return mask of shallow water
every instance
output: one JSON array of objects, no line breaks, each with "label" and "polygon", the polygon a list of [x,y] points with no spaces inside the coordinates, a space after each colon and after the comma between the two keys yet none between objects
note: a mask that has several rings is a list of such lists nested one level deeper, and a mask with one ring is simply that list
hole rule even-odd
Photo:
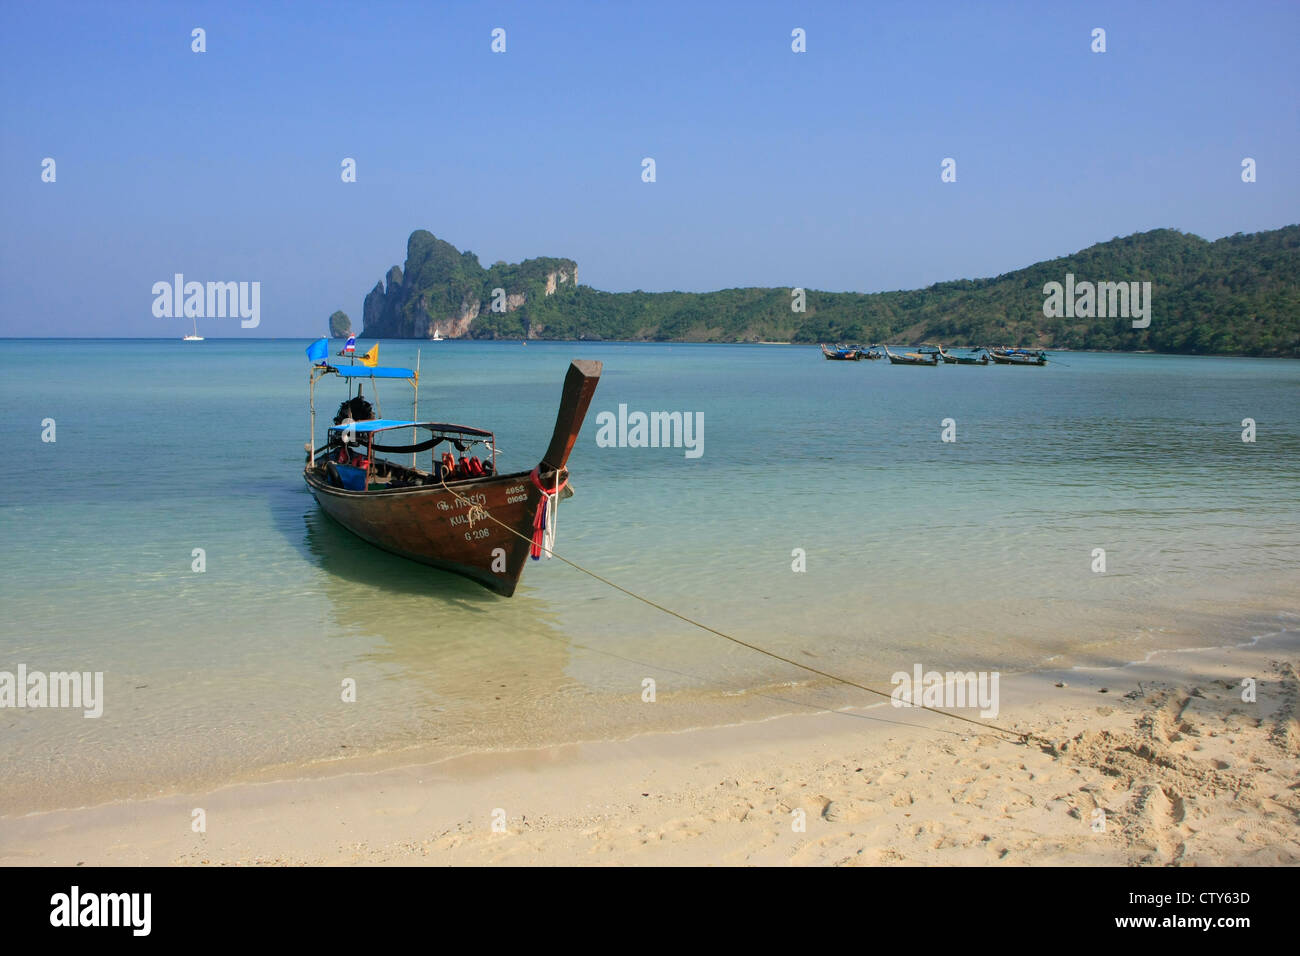
[{"label": "shallow water", "polygon": [[[506,470],[532,467],[546,446],[569,358],[602,359],[605,372],[571,463],[576,496],[561,506],[557,552],[627,587],[745,640],[887,689],[892,672],[923,665],[1010,670],[1130,661],[1157,647],[1218,643],[1271,629],[1277,610],[1294,609],[1300,542],[1300,362],[1065,352],[1048,368],[910,367],[824,361],[814,349],[792,347],[383,341],[383,363],[422,364],[421,417],[494,428]],[[858,698],[632,601],[555,560],[530,564],[514,599],[371,549],[319,513],[300,476],[307,431],[305,341],[137,341],[17,340],[8,342],[0,510],[4,553],[0,669],[104,671],[105,715],[96,720],[59,710],[0,709],[0,812],[85,803],[218,781],[263,769],[408,747],[449,753],[746,719],[799,706],[838,706]],[[633,410],[703,412],[704,450],[597,447],[595,414],[622,404]],[[399,381],[379,385],[384,414],[407,415],[410,387]],[[332,411],[343,390],[328,381],[318,391],[318,411]],[[56,419],[57,442],[41,442],[42,419]],[[1245,417],[1257,421],[1257,442],[1240,440]],[[645,677],[657,680],[656,703],[641,701]],[[940,441],[943,419],[956,420],[957,441]],[[357,681],[356,703],[341,701],[343,679]],[[1106,549],[1106,573],[1092,572],[1094,548]],[[193,548],[206,551],[206,572],[191,571]],[[806,573],[790,570],[795,548],[806,551]]]}]

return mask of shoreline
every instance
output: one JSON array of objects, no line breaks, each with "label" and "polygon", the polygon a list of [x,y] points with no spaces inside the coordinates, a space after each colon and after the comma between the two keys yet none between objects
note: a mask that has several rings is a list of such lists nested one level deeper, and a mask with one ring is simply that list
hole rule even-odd
[{"label": "shoreline", "polygon": [[[694,687],[695,672],[684,665],[669,665],[672,644],[658,654],[627,656],[625,651],[571,636],[563,640],[564,696],[546,704],[532,686],[522,711],[505,712],[489,698],[477,707],[452,709],[452,724],[381,737],[366,728],[388,726],[372,716],[355,727],[331,730],[301,748],[294,727],[262,734],[273,744],[286,740],[269,761],[270,747],[254,752],[239,739],[220,738],[219,748],[175,748],[163,758],[132,762],[133,750],[43,756],[31,747],[13,757],[0,802],[0,843],[5,821],[47,812],[72,811],[215,791],[231,786],[381,771],[403,766],[437,766],[450,761],[562,747],[630,742],[647,735],[685,733],[849,709],[878,718],[877,702],[856,689],[808,673],[792,674],[786,666],[739,681],[711,679]],[[888,693],[890,673],[911,669],[917,659],[945,670],[988,670],[995,659],[1004,683],[1055,679],[1075,668],[1116,668],[1145,663],[1161,653],[1247,646],[1300,620],[1282,578],[1255,573],[1248,584],[1236,579],[1201,586],[1198,594],[1170,593],[1136,617],[1078,610],[1065,631],[1071,646],[1029,661],[1014,654],[936,654],[934,645],[871,649],[873,665],[856,655],[828,669]],[[999,632],[978,628],[961,636],[962,647],[978,647],[997,632],[1001,641],[1026,631],[1022,622],[1003,608],[986,625],[1004,621]],[[660,680],[659,701],[651,706],[641,701],[641,678],[648,673]],[[582,675],[591,668],[601,687],[585,685]],[[519,688],[518,679],[493,672],[490,676]],[[801,643],[771,647],[795,653]],[[559,665],[546,657],[540,674]]]},{"label": "shoreline", "polygon": [[[364,741],[346,730],[334,740],[346,741],[337,749],[314,747],[308,752],[271,759],[242,759],[240,750],[227,748],[191,768],[173,760],[161,773],[147,773],[147,767],[124,765],[101,787],[68,778],[74,767],[64,761],[62,787],[20,770],[10,777],[0,805],[0,821],[59,810],[77,810],[217,790],[228,786],[376,771],[411,765],[433,766],[465,757],[501,755],[574,745],[628,742],[647,735],[683,733],[767,722],[776,719],[842,711],[873,713],[885,702],[853,687],[809,673],[780,668],[755,683],[709,680],[703,686],[659,687],[659,702],[648,713],[638,685],[631,691],[595,690],[569,701],[580,710],[565,717],[564,709],[531,710],[527,721],[494,713],[490,703],[480,717],[485,731],[461,738],[441,732],[416,738]],[[1105,671],[1143,663],[1160,653],[1249,646],[1300,619],[1271,578],[1255,578],[1255,584],[1264,586],[1241,605],[1224,604],[1225,594],[1204,593],[1191,603],[1149,609],[1145,625],[1137,629],[1143,645],[1129,646],[1132,639],[1110,629],[1119,625],[1100,618],[1074,630],[1075,647],[1037,660],[996,668],[1004,681],[1053,680],[1076,669]],[[864,668],[859,663],[834,669],[887,694],[892,688],[888,678],[899,666]],[[622,654],[571,638],[565,642],[573,661],[626,661]],[[636,662],[663,682],[692,673],[641,659]],[[987,657],[950,658],[940,670],[989,669]],[[1087,637],[1108,631],[1110,638],[1098,646]],[[1210,618],[1203,615],[1204,603],[1219,611]]]},{"label": "shoreline", "polygon": [[[783,346],[812,349],[819,348],[819,342],[771,341],[717,341],[630,339],[571,339],[529,338],[527,343],[581,345],[678,345],[734,347],[739,346]],[[1290,360],[1300,360],[1300,354],[1258,354],[1195,352],[1165,352],[1147,349],[1135,350],[1108,350],[1061,348],[1050,346],[1028,345],[1015,347],[1040,349],[1050,352],[1091,355],[1152,355],[1191,358]],[[173,336],[96,337],[78,336],[0,336],[0,341],[25,342],[166,342],[181,341]],[[461,336],[441,339],[413,338],[366,337],[369,341],[398,343],[449,342],[514,345],[522,341],[513,337],[477,338]],[[214,342],[300,342],[312,337],[309,332],[299,336],[205,336],[203,340]],[[944,345],[951,348],[978,348],[982,346]]]},{"label": "shoreline", "polygon": [[[1300,834],[1293,822],[1300,796],[1280,782],[1300,775],[1300,729],[1296,724],[1300,632],[1290,628],[1227,647],[1152,651],[1145,660],[1114,667],[1032,672],[1005,678],[997,724],[1071,744],[1050,749],[1027,746],[924,712],[874,705],[534,749],[470,753],[426,764],[395,754],[356,758],[370,767],[318,765],[275,780],[233,782],[205,791],[0,817],[0,862],[7,865],[436,863],[982,863],[1011,862],[1184,863],[1300,862]],[[1258,704],[1236,702],[1236,676],[1259,678]],[[1095,834],[1086,818],[1100,806],[1107,816],[1106,832]],[[807,831],[795,833],[785,816],[803,809]],[[193,809],[206,812],[207,833],[191,831]],[[506,833],[492,832],[493,811],[504,810]],[[1242,802],[1254,800],[1260,812],[1242,817]],[[1192,822],[1223,817],[1226,829]],[[1163,799],[1166,817],[1150,817]]]}]

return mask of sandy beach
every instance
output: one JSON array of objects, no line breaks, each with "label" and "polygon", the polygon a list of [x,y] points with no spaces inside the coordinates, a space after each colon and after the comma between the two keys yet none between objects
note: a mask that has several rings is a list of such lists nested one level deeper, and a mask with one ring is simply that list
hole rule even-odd
[{"label": "sandy beach", "polygon": [[[53,3],[0,9],[0,239],[0,404],[0,872],[12,868],[5,928],[80,938],[368,940],[452,897],[384,868],[908,867],[843,887],[872,936],[959,946],[991,934],[1002,913],[1031,938],[1263,929],[1287,921],[1274,869],[1300,866],[1300,186],[1286,161],[1300,152],[1294,47],[1300,4],[1131,4],[1085,17],[1068,5],[715,2],[513,4],[488,16],[472,4],[231,4]],[[1075,114],[1100,121],[1085,148],[1063,149],[1051,132]]]},{"label": "sandy beach", "polygon": [[[382,760],[282,780],[235,784],[208,792],[0,819],[0,863],[7,865],[513,865],[1086,865],[1283,865],[1300,863],[1300,727],[1297,723],[1299,633],[1288,630],[1240,647],[1158,653],[1128,667],[1004,678],[998,723],[1052,742],[1023,744],[918,710],[877,706],[851,712],[813,713],[747,724],[527,751],[481,754],[433,764],[382,767]],[[1243,700],[1244,678],[1255,678],[1255,701]]]}]

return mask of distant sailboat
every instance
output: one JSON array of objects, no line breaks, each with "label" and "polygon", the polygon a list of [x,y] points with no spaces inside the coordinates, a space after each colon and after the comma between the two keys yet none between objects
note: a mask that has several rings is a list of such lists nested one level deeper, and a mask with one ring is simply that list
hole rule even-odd
[{"label": "distant sailboat", "polygon": [[193,320],[193,333],[189,335],[184,336],[183,341],[204,341],[203,337],[198,335],[197,330],[197,321],[195,317]]},{"label": "distant sailboat", "polygon": [[435,328],[435,333],[430,341],[443,341],[444,339],[439,330]]}]

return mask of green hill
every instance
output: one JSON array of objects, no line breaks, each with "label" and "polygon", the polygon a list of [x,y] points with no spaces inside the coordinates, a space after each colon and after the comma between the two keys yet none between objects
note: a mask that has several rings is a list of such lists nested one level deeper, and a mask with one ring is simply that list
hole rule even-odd
[{"label": "green hill", "polygon": [[[1300,225],[1209,241],[1168,228],[1105,241],[1076,253],[992,278],[944,282],[919,290],[867,294],[806,291],[805,311],[793,312],[791,288],[744,288],[705,293],[608,293],[577,284],[577,264],[571,259],[541,258],[483,268],[472,253],[463,253],[421,229],[410,236],[405,271],[397,267],[365,298],[363,335],[367,337],[430,337],[435,329],[450,337],[742,342],[764,341],[937,342],[953,345],[1007,344],[1053,348],[1300,356]],[[1045,318],[1043,285],[1063,281],[1069,272],[1080,282],[1152,282],[1151,326],[1134,330],[1131,318]]]}]

